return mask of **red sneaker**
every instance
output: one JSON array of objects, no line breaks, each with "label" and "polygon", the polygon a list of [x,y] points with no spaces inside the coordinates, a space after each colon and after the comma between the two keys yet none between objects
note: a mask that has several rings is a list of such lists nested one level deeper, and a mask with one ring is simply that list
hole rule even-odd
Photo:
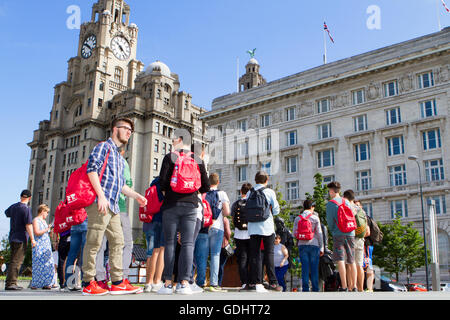
[{"label": "red sneaker", "polygon": [[95,280],[92,280],[88,286],[87,287],[83,287],[82,294],[85,295],[93,295],[98,296],[105,295],[109,293],[109,291],[102,288],[101,288]]},{"label": "red sneaker", "polygon": [[118,285],[112,285],[111,288],[110,293],[113,295],[132,294],[138,293],[142,293],[143,289],[140,287],[132,286],[127,279],[125,279]]},{"label": "red sneaker", "polygon": [[106,280],[102,281],[97,281],[99,287],[101,287],[103,289],[110,291],[111,289],[108,285]]}]

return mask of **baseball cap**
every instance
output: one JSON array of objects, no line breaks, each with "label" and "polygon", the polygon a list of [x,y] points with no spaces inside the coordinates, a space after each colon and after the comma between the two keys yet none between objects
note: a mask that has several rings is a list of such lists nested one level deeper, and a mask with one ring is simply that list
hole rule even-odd
[{"label": "baseball cap", "polygon": [[31,191],[27,189],[26,189],[22,191],[20,195],[22,197],[27,198],[31,197]]}]

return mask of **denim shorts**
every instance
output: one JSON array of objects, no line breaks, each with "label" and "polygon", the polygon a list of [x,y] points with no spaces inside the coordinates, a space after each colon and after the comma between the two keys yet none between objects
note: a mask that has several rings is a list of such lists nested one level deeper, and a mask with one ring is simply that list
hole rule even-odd
[{"label": "denim shorts", "polygon": [[164,235],[162,226],[162,222],[156,221],[151,223],[150,222],[150,227],[145,234],[147,245],[147,258],[151,257],[153,253],[153,249],[157,249],[161,247],[164,247]]}]

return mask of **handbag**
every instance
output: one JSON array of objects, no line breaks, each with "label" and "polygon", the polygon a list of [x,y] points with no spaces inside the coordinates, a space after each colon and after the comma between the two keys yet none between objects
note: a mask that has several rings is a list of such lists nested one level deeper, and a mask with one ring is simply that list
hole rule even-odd
[{"label": "handbag", "polygon": [[227,257],[228,258],[232,256],[234,254],[234,250],[230,244],[228,244],[223,248],[222,249],[226,255]]}]

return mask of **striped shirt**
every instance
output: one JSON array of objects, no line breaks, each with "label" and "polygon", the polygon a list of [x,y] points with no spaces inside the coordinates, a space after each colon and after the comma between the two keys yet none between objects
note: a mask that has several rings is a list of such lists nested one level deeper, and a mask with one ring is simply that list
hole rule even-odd
[{"label": "striped shirt", "polygon": [[96,172],[100,175],[102,167],[108,151],[110,152],[105,171],[102,179],[100,182],[102,188],[109,205],[110,210],[116,214],[120,212],[119,205],[118,205],[120,194],[125,183],[124,172],[125,160],[120,154],[118,148],[110,137],[106,142],[99,143],[92,151],[89,157],[87,169],[87,173]]}]

